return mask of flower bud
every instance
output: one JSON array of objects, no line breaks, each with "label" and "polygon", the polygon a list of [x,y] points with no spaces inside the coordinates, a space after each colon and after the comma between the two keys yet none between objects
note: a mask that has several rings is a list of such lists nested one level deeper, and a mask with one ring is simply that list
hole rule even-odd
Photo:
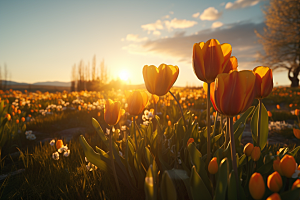
[{"label": "flower bud", "polygon": [[272,117],[272,113],[269,111],[267,111],[268,115],[268,117]]},{"label": "flower bud", "polygon": [[63,141],[61,140],[57,140],[56,144],[56,148],[59,149],[63,146]]},{"label": "flower bud", "polygon": [[265,192],[265,184],[262,175],[260,173],[254,172],[256,173],[253,173],[250,179],[249,184],[249,191],[253,199],[261,199],[263,196]]},{"label": "flower bud", "polygon": [[293,128],[293,132],[296,138],[299,139],[300,139],[300,129]]},{"label": "flower bud", "polygon": [[273,192],[277,192],[281,189],[283,182],[282,184],[282,179],[280,175],[276,170],[275,172],[268,176],[267,181],[267,185],[269,189]]},{"label": "flower bud", "polygon": [[187,146],[189,146],[189,144],[194,142],[194,139],[193,138],[189,138],[189,140],[187,142]]},{"label": "flower bud", "polygon": [[292,188],[292,190],[296,188],[299,188],[300,186],[300,179],[298,179],[293,183]]},{"label": "flower bud", "polygon": [[245,156],[251,156],[251,154],[253,150],[254,147],[252,143],[247,143],[244,148],[243,153],[247,155]]},{"label": "flower bud", "polygon": [[281,200],[281,198],[279,194],[277,193],[273,193],[273,194],[269,196],[266,200]]},{"label": "flower bud", "polygon": [[295,171],[296,167],[296,163],[294,157],[286,154],[281,160],[280,163],[280,170],[281,170],[283,175],[289,178],[293,177],[292,176]]},{"label": "flower bud", "polygon": [[210,162],[208,166],[208,170],[210,174],[216,174],[218,170],[218,166],[217,159],[216,157],[213,157]]},{"label": "flower bud", "polygon": [[260,147],[256,147],[258,146],[254,147],[252,153],[251,152],[251,157],[254,161],[258,161],[260,157],[261,151],[260,152]]},{"label": "flower bud", "polygon": [[280,173],[278,174],[282,174],[280,167],[280,160],[278,156],[277,159],[273,161],[273,167],[274,171],[276,171]]}]

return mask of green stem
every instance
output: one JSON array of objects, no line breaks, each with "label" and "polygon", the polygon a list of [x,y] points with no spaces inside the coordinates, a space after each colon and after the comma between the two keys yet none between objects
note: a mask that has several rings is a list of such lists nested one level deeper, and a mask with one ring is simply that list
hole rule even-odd
[{"label": "green stem", "polygon": [[135,120],[135,115],[133,118],[133,125],[134,133],[136,148],[136,152],[138,150],[138,146],[136,134],[136,130],[135,127],[136,129],[135,123],[136,125]]},{"label": "green stem", "polygon": [[115,167],[114,163],[113,154],[113,148],[112,133],[113,135],[112,131],[112,129],[110,135],[109,133],[110,141],[110,154],[111,162],[113,173],[113,174],[116,184],[119,195],[121,192],[117,176]]},{"label": "green stem", "polygon": [[228,145],[229,141],[229,125],[230,117],[227,117],[226,120],[226,125],[225,140],[225,144],[224,149],[226,149]]},{"label": "green stem", "polygon": [[261,147],[260,146],[260,128],[261,118],[261,114],[262,100],[260,99],[258,99],[259,103],[258,105],[259,107],[258,117],[257,121],[258,119],[257,124],[258,122],[257,131],[257,146]]},{"label": "green stem", "polygon": [[184,122],[185,129],[187,130],[186,120],[185,119],[181,106],[179,102],[172,92],[170,90],[169,92],[173,97],[177,103],[179,108],[181,112],[182,117]]},{"label": "green stem", "polygon": [[[231,149],[232,167],[235,174],[236,184],[237,187],[239,185],[239,181],[237,167],[236,154],[235,141],[234,139],[233,120],[231,116],[229,119],[229,129],[230,135],[229,133],[230,137]],[[237,189],[237,194],[239,200],[239,193]]]},{"label": "green stem", "polygon": [[207,85],[207,166],[210,161],[211,159],[211,149],[210,132],[211,125],[210,112],[210,84],[212,83],[207,83],[208,87]]}]

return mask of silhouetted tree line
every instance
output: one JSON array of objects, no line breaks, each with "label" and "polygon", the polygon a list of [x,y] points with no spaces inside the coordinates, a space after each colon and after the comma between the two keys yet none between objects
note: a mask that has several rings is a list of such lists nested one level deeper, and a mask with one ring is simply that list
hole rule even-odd
[{"label": "silhouetted tree line", "polygon": [[89,62],[86,64],[81,60],[78,65],[74,64],[72,68],[71,83],[71,91],[80,91],[84,90],[91,91],[96,91],[103,90],[108,81],[108,77],[107,68],[105,65],[104,59],[103,59],[100,64],[98,68],[96,62],[96,56],[94,55],[91,66]]},{"label": "silhouetted tree line", "polygon": [[3,91],[7,90],[7,86],[8,80],[7,81],[8,77],[8,72],[6,62],[4,65],[4,76],[2,79],[2,68],[0,65],[0,90],[4,90]]}]

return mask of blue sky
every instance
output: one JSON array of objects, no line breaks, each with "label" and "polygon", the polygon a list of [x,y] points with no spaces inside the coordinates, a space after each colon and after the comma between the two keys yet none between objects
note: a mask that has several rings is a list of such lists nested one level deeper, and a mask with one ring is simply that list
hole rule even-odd
[{"label": "blue sky", "polygon": [[[40,81],[70,81],[72,65],[78,65],[82,59],[86,65],[91,64],[93,56],[96,55],[98,66],[103,58],[104,59],[111,78],[117,78],[121,71],[127,71],[131,84],[143,84],[142,69],[144,65],[153,65],[158,66],[162,63],[177,65],[180,70],[179,76],[175,84],[179,86],[192,85],[202,85],[193,72],[192,63],[192,48],[194,43],[214,38],[218,39],[222,43],[230,43],[233,48],[232,55],[237,57],[239,64],[239,70],[246,69],[252,69],[261,64],[255,62],[258,51],[262,51],[262,46],[258,44],[254,29],[262,33],[264,17],[262,11],[263,5],[268,4],[267,0],[246,0],[174,1],[67,1],[6,1],[0,0],[0,65],[3,71],[5,62],[13,81],[33,83]],[[286,72],[274,73],[274,84],[285,85],[290,84]]]}]

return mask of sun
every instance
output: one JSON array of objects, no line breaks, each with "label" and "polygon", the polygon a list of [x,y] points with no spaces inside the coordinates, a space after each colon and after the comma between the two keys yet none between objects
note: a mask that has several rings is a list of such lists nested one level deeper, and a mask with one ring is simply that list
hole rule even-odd
[{"label": "sun", "polygon": [[129,75],[128,71],[124,70],[122,70],[119,74],[120,79],[124,81],[127,81],[129,79]]}]

